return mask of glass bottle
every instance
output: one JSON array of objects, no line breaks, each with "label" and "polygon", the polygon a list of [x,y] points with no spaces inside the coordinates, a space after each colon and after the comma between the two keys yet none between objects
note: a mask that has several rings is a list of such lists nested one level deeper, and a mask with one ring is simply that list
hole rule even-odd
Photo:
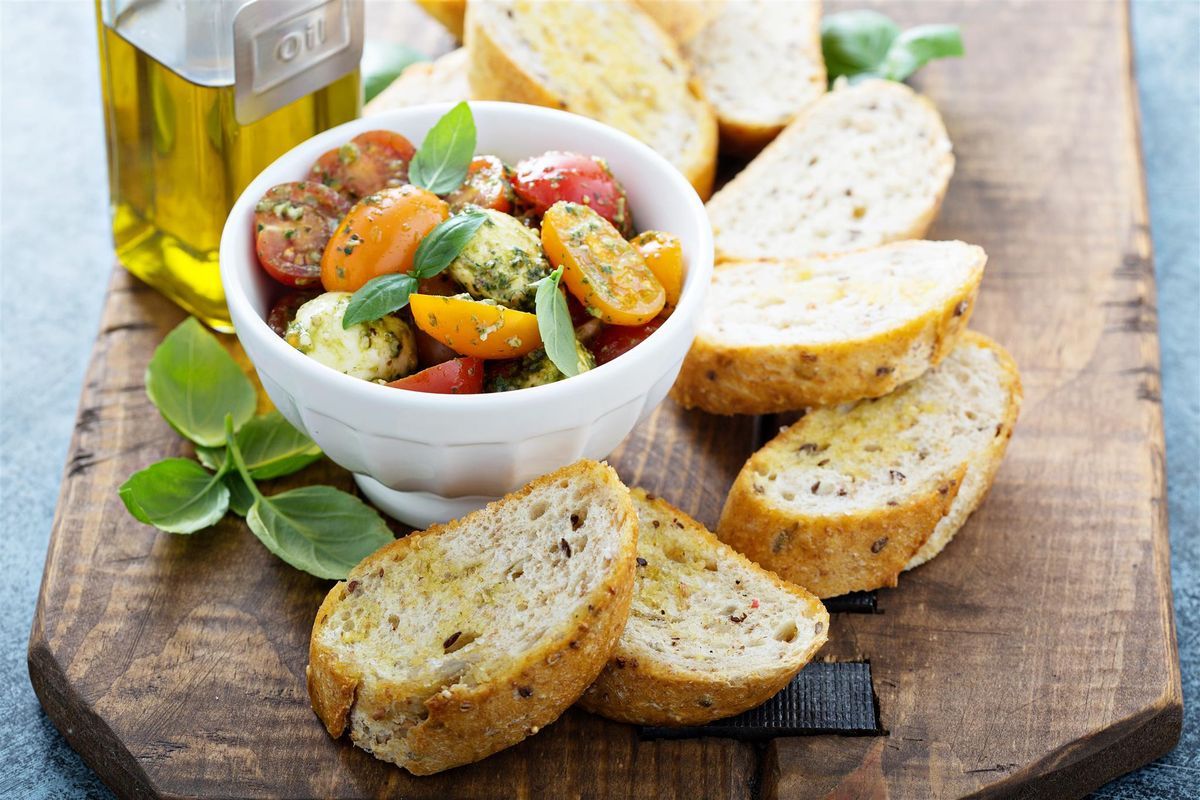
[{"label": "glass bottle", "polygon": [[107,142],[113,234],[118,258],[127,269],[216,330],[231,331],[218,271],[218,246],[226,215],[243,188],[276,157],[314,134],[359,116],[362,100],[359,68],[363,37],[363,0],[96,0]]}]

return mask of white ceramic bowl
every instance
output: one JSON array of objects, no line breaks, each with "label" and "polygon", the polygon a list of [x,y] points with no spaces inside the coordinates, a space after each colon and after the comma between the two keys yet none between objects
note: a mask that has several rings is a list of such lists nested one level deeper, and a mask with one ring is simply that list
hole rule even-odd
[{"label": "white ceramic bowl", "polygon": [[451,107],[445,103],[393,111],[341,125],[298,145],[263,171],[244,191],[229,214],[220,246],[220,270],[229,308],[239,338],[272,401],[290,422],[308,434],[335,462],[353,472],[363,492],[385,512],[416,527],[450,519],[581,457],[604,458],[660,403],[674,381],[691,342],[711,276],[713,257],[711,228],[702,202],[682,175],[648,146],[617,130],[581,116],[533,106],[475,101],[472,106],[478,132],[477,153],[498,155],[509,163],[556,148],[603,156],[626,189],[637,228],[669,231],[680,238],[687,269],[679,306],[658,331],[625,355],[586,373],[547,385],[502,394],[444,395],[403,391],[346,376],[299,353],[271,330],[264,320],[274,300],[284,291],[256,262],[253,232],[254,205],[275,184],[303,179],[312,163],[326,151],[369,129],[394,129],[419,144],[430,127]]}]

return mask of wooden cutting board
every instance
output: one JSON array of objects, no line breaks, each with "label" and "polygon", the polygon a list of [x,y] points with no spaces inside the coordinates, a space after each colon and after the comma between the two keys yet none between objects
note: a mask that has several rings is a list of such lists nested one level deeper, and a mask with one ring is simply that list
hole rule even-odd
[{"label": "wooden cutting board", "polygon": [[[531,740],[485,761],[430,778],[415,778],[327,736],[308,706],[303,677],[310,620],[329,584],[290,569],[266,552],[237,519],[191,537],[161,535],[128,517],[115,489],[133,471],[163,457],[189,453],[145,399],[142,374],[154,346],[182,317],[173,306],[119,270],[114,275],[70,450],[29,648],[30,675],[43,706],[68,741],[119,795],[134,796],[487,798],[492,797],[785,798],[1075,797],[1170,750],[1180,733],[1181,695],[1169,580],[1155,302],[1126,7],[1112,3],[911,3],[888,8],[903,23],[960,21],[970,57],[928,68],[916,83],[940,105],[956,147],[959,167],[932,238],[959,238],[984,245],[991,258],[973,325],[1009,346],[1021,366],[1027,395],[1023,415],[992,494],[943,555],[876,596],[876,613],[835,613],[825,659],[870,662],[883,734],[851,738],[825,735],[775,739],[763,747],[727,739],[646,740],[633,729],[572,710]],[[611,457],[624,479],[660,493],[711,525],[743,460],[771,430],[770,420],[712,418],[667,403]],[[294,480],[352,486],[345,472],[323,462]]]}]

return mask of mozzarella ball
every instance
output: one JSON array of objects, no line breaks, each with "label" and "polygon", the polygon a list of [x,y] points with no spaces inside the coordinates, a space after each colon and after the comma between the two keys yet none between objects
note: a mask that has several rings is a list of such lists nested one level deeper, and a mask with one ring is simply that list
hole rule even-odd
[{"label": "mozzarella ball", "polygon": [[550,266],[543,252],[539,235],[510,215],[491,209],[476,209],[486,215],[486,219],[448,268],[448,272],[473,298],[494,300],[502,305],[522,311],[533,311],[536,291],[535,283],[550,273]]},{"label": "mozzarella ball", "polygon": [[287,328],[286,341],[301,352],[317,361],[345,374],[366,380],[384,382],[395,380],[412,372],[417,366],[415,338],[410,326],[397,315],[387,315],[380,319],[343,328],[342,321],[352,295],[346,292],[326,292],[302,305]]}]

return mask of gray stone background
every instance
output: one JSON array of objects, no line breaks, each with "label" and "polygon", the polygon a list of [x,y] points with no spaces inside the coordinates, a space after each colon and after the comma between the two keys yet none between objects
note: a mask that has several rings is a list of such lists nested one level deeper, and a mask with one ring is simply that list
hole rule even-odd
[{"label": "gray stone background", "polygon": [[[106,210],[107,199],[93,4],[79,0],[40,2],[0,1],[0,435],[0,797],[41,798],[107,797],[111,796],[63,740],[41,710],[28,681],[26,645],[62,471],[84,371],[96,331],[112,259]],[[1200,0],[1161,2],[1134,0],[1133,23],[1159,298],[1175,608],[1185,696],[1185,730],[1179,746],[1168,756],[1099,790],[1095,797],[1124,799],[1200,797],[1200,554],[1200,164]]]}]

